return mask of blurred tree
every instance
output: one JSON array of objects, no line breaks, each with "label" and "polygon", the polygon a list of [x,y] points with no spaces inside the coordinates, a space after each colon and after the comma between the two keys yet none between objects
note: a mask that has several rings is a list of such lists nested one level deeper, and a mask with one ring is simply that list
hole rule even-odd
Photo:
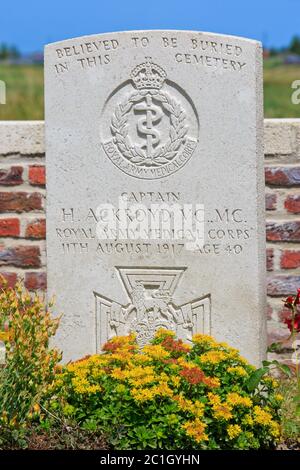
[{"label": "blurred tree", "polygon": [[8,46],[7,44],[3,43],[1,44],[0,45],[0,60],[5,60],[10,58],[15,59],[19,58],[20,57],[20,53],[16,46]]},{"label": "blurred tree", "polygon": [[289,46],[289,50],[291,53],[298,54],[300,55],[300,37],[298,36],[294,36],[291,41],[290,45]]},{"label": "blurred tree", "polygon": [[8,58],[9,57],[8,52],[8,46],[4,43],[3,42],[0,46],[0,59],[4,60]]}]

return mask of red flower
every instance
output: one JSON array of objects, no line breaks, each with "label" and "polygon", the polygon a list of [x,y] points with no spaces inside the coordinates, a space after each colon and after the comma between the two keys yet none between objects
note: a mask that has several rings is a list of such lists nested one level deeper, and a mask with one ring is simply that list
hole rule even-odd
[{"label": "red flower", "polygon": [[[300,316],[299,314],[295,316],[294,321],[294,331],[298,333],[300,332]],[[284,322],[288,327],[291,332],[293,331],[293,321],[290,317],[290,319],[285,319]]]},{"label": "red flower", "polygon": [[294,305],[298,305],[300,302],[300,288],[298,288],[297,291],[297,293],[295,301],[294,300]]},{"label": "red flower", "polygon": [[175,340],[171,337],[165,337],[161,344],[166,350],[178,356],[180,355],[188,352],[190,348],[188,345],[184,344],[182,340],[181,339],[177,340]]},{"label": "red flower", "polygon": [[205,375],[202,370],[197,367],[193,367],[191,368],[184,368],[182,369],[184,370],[180,371],[180,375],[185,378],[188,382],[195,385],[201,382],[203,383],[205,376]]},{"label": "red flower", "polygon": [[284,306],[288,308],[292,308],[294,304],[295,300],[295,297],[294,296],[290,296],[286,298],[284,302]]}]

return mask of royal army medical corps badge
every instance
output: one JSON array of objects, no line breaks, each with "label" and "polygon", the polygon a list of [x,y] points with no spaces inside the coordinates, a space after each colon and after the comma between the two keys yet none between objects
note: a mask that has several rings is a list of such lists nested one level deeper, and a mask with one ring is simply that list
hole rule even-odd
[{"label": "royal army medical corps badge", "polygon": [[135,67],[131,72],[130,79],[126,81],[108,96],[102,115],[102,122],[111,124],[102,129],[102,142],[105,153],[116,166],[125,173],[131,176],[144,179],[155,179],[165,177],[175,172],[184,166],[192,156],[198,142],[199,126],[198,117],[192,101],[184,90],[175,83],[167,79],[167,75],[163,68],[156,64],[148,57],[145,62]]}]

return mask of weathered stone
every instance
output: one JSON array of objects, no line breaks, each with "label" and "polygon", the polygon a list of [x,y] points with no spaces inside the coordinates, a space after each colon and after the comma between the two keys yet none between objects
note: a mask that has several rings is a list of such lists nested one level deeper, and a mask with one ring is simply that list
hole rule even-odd
[{"label": "weathered stone", "polygon": [[[168,327],[188,341],[195,332],[208,333],[237,347],[252,362],[259,363],[265,352],[265,267],[264,190],[262,140],[262,73],[261,46],[258,42],[235,37],[205,33],[174,31],[140,31],[83,37],[49,45],[45,51],[47,194],[47,252],[49,296],[56,295],[56,309],[64,314],[56,342],[64,349],[64,361],[95,352],[110,336],[136,330],[140,345],[149,340],[158,327]],[[154,224],[155,214],[160,216]]]}]

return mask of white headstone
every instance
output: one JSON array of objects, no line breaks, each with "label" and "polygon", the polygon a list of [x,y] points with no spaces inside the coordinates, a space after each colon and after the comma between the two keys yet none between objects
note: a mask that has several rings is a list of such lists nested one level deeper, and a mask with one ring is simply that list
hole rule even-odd
[{"label": "white headstone", "polygon": [[206,33],[183,31],[133,31],[81,37],[48,45],[45,51],[47,186],[47,245],[48,295],[56,297],[56,311],[64,313],[56,340],[64,352],[64,361],[96,352],[109,337],[136,331],[139,344],[146,343],[160,326],[175,330],[180,337],[188,341],[195,332],[207,333],[236,347],[252,362],[258,363],[265,351],[264,305],[265,301],[265,254],[262,128],[262,55],[260,43],[242,38]]}]

